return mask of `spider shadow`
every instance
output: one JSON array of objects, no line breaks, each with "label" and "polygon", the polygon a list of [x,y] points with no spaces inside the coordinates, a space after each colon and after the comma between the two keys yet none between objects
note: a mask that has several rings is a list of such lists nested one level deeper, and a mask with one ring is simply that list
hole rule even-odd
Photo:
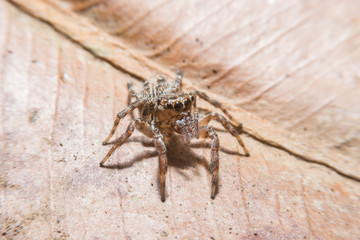
[{"label": "spider shadow", "polygon": [[[187,181],[191,179],[189,175],[189,169],[191,169],[193,174],[199,175],[198,165],[204,167],[209,174],[211,173],[210,168],[210,158],[208,161],[204,156],[200,156],[191,149],[198,148],[205,148],[210,149],[212,145],[208,142],[202,141],[195,142],[188,144],[184,144],[182,136],[175,135],[171,140],[167,146],[167,151],[168,165],[172,167],[180,175]],[[146,150],[141,153],[137,155],[131,160],[127,162],[123,163],[119,163],[111,165],[107,165],[103,166],[104,168],[115,169],[123,169],[131,167],[136,163],[150,158],[158,156],[156,149],[151,150]],[[126,142],[140,142],[145,147],[154,147],[154,142],[143,137],[133,137]],[[220,147],[220,151],[231,155],[246,156],[236,151],[232,151],[222,147]],[[156,184],[160,194],[161,189],[160,182],[160,175],[156,173]],[[216,195],[218,191],[221,179],[217,183],[216,190],[217,188]]]},{"label": "spider shadow", "polygon": [[[182,171],[189,168],[197,169],[195,168],[199,165],[202,165],[210,173],[210,165],[205,158],[197,154],[191,149],[191,145],[185,145],[182,140],[181,136],[174,136],[171,140],[167,146],[167,152],[168,166],[173,167],[178,170],[181,175],[187,179],[191,179]],[[131,160],[123,163],[109,164],[103,166],[104,168],[115,169],[123,169],[132,167],[135,163],[140,162],[146,159],[157,157],[158,153],[154,146],[153,141],[146,139],[142,137],[134,137],[130,139],[124,144],[131,142],[139,142],[145,147],[152,147],[154,150],[146,150],[132,158]],[[197,176],[199,174],[197,170],[196,172]]]},{"label": "spider shadow", "polygon": [[[188,144],[184,144],[182,136],[175,135],[167,145],[167,153],[168,165],[172,167],[181,175],[188,180],[191,178],[183,171],[192,168],[195,175],[199,175],[198,168],[199,165],[205,168],[209,174],[211,173],[210,168],[210,162],[211,160],[194,152],[192,149],[204,148],[211,149],[211,143],[203,141],[196,142]],[[153,141],[140,136],[136,136],[128,140],[125,144],[131,142],[139,142],[145,147],[153,147],[153,150],[146,150],[132,158],[131,160],[123,163],[112,164],[104,165],[103,168],[116,169],[123,169],[132,167],[135,163],[140,162],[146,159],[157,157],[158,153],[154,147]],[[223,147],[220,147],[220,151],[231,155],[246,156],[236,151],[229,150]]]}]

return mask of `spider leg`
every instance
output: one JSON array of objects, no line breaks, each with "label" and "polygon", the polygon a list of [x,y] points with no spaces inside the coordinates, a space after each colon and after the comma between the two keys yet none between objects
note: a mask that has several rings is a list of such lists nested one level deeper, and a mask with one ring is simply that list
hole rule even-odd
[{"label": "spider leg", "polygon": [[174,85],[173,88],[174,91],[180,91],[182,87],[182,84],[183,72],[179,69],[177,72]]},{"label": "spider leg", "polygon": [[242,128],[242,123],[240,123],[236,120],[234,118],[222,105],[221,103],[216,100],[211,98],[205,93],[204,92],[196,90],[189,94],[193,94],[208,102],[216,108],[218,108],[234,123],[237,128],[241,130]]},{"label": "spider leg", "polygon": [[213,119],[221,123],[224,128],[235,137],[236,137],[239,143],[242,147],[245,155],[247,156],[251,156],[250,155],[241,138],[238,131],[233,127],[231,123],[222,116],[219,114],[214,112],[210,112],[204,116],[199,120],[199,125],[202,126],[207,126],[208,123]]},{"label": "spider leg", "polygon": [[212,176],[212,180],[211,184],[212,184],[211,194],[211,198],[214,199],[217,191],[218,183],[219,162],[219,138],[216,132],[213,128],[206,126],[200,128],[201,133],[207,133],[207,136],[212,140],[211,147],[211,166],[210,168]]},{"label": "spider leg", "polygon": [[105,144],[107,145],[114,144],[108,153],[100,163],[100,167],[103,167],[108,158],[109,158],[116,149],[117,148],[123,144],[132,134],[135,128],[135,126],[142,126],[146,123],[141,120],[140,118],[132,120],[128,126],[128,127],[124,134],[120,137],[114,141]]},{"label": "spider leg", "polygon": [[[133,119],[128,126],[128,128],[125,133],[127,132],[133,123],[133,121],[137,130],[138,130],[146,136],[152,138],[154,137],[154,135],[149,126],[147,123],[139,118],[135,119]],[[103,145],[109,145],[116,144],[122,141],[120,136],[120,138],[117,139],[113,141],[109,142]],[[131,136],[132,132],[131,132],[129,136],[127,138]],[[130,130],[132,129],[133,132],[133,126]],[[125,139],[123,142],[124,142],[127,140]]]},{"label": "spider leg", "polygon": [[157,78],[157,82],[160,84],[165,81],[166,81],[164,77],[162,76],[158,76]]},{"label": "spider leg", "polygon": [[159,169],[160,173],[161,193],[161,201],[164,202],[165,200],[165,175],[167,168],[168,165],[166,153],[166,146],[162,135],[158,133],[159,134],[156,134],[154,138],[156,147],[159,155]]},{"label": "spider leg", "polygon": [[127,86],[130,98],[131,97],[136,97],[137,99],[139,98],[138,95],[134,89],[133,84],[134,83],[128,83]]},{"label": "spider leg", "polygon": [[[135,97],[137,101],[139,98],[139,96],[134,89],[133,84],[134,83],[128,83],[127,86],[129,94],[128,97],[128,105],[132,104],[131,103],[132,98]],[[131,112],[131,118],[134,119],[135,119],[134,112]]]},{"label": "spider leg", "polygon": [[114,134],[117,127],[121,119],[125,117],[128,114],[134,110],[134,109],[139,107],[144,101],[145,100],[137,100],[129,105],[129,106],[119,113],[117,115],[116,119],[115,119],[113,127],[110,133],[106,139],[102,144],[104,145],[108,144],[109,141]]},{"label": "spider leg", "polygon": [[194,123],[192,124],[194,124],[194,128],[193,132],[195,137],[196,138],[198,139],[200,135],[199,128],[199,110],[195,107],[193,119]]}]

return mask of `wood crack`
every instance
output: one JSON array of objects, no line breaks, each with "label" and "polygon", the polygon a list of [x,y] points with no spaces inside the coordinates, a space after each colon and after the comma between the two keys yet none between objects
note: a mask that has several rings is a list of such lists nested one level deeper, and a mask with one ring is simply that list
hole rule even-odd
[{"label": "wood crack", "polygon": [[243,132],[247,133],[249,136],[260,142],[261,142],[266,145],[277,148],[297,157],[297,159],[307,162],[317,164],[325,167],[348,179],[353,180],[357,182],[360,182],[360,177],[352,174],[347,173],[323,161],[313,158],[308,157],[298,153],[295,151],[277,142],[275,142],[269,139],[265,139],[258,135],[253,133],[254,132],[244,129]]}]

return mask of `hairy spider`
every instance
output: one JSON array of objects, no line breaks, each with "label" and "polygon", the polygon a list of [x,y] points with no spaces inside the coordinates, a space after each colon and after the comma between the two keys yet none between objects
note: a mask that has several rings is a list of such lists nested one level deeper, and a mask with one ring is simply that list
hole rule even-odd
[{"label": "hairy spider", "polygon": [[[136,93],[131,84],[127,84],[130,96],[130,100],[133,96],[137,100],[129,104],[129,106],[117,114],[112,130],[102,145],[113,145],[108,153],[101,162],[99,166],[103,167],[105,163],[117,147],[121,146],[133,133],[135,127],[148,137],[153,138],[159,157],[160,178],[161,186],[161,200],[165,202],[165,174],[168,166],[166,152],[166,145],[175,133],[183,135],[185,143],[189,143],[191,138],[208,137],[212,140],[211,149],[211,167],[212,181],[211,198],[214,199],[217,189],[218,181],[219,159],[219,139],[215,130],[207,124],[213,119],[221,123],[224,128],[234,136],[242,147],[245,155],[249,157],[249,153],[240,137],[238,132],[228,120],[218,113],[206,111],[204,115],[199,116],[199,110],[196,106],[196,97],[199,97],[213,105],[215,107],[221,109],[228,118],[238,126],[240,126],[222,105],[217,101],[208,97],[204,92],[198,91],[182,92],[182,71],[178,70],[174,84],[169,84],[164,77],[160,76],[157,79],[157,84],[150,84],[146,81],[144,84],[144,88],[140,93]],[[116,140],[109,142],[115,131],[121,119],[131,112],[138,107],[140,114],[140,118],[133,119],[128,126],[126,132]]]}]

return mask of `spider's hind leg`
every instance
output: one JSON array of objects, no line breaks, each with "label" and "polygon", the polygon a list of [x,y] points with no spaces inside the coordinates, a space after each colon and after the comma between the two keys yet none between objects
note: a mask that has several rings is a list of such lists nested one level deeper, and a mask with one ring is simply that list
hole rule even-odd
[{"label": "spider's hind leg", "polygon": [[236,138],[241,146],[242,146],[245,156],[250,156],[249,152],[245,146],[238,132],[229,121],[219,114],[214,112],[210,112],[204,116],[199,120],[199,125],[202,126],[207,126],[209,122],[213,119],[214,119],[222,124],[222,125],[230,134]]},{"label": "spider's hind leg", "polygon": [[211,194],[211,198],[214,199],[217,192],[218,185],[219,159],[219,148],[220,144],[219,142],[219,138],[216,132],[213,128],[207,126],[199,128],[201,133],[205,132],[204,133],[212,140],[211,147],[211,163],[210,168],[212,176],[212,180],[211,185],[212,185]]}]

